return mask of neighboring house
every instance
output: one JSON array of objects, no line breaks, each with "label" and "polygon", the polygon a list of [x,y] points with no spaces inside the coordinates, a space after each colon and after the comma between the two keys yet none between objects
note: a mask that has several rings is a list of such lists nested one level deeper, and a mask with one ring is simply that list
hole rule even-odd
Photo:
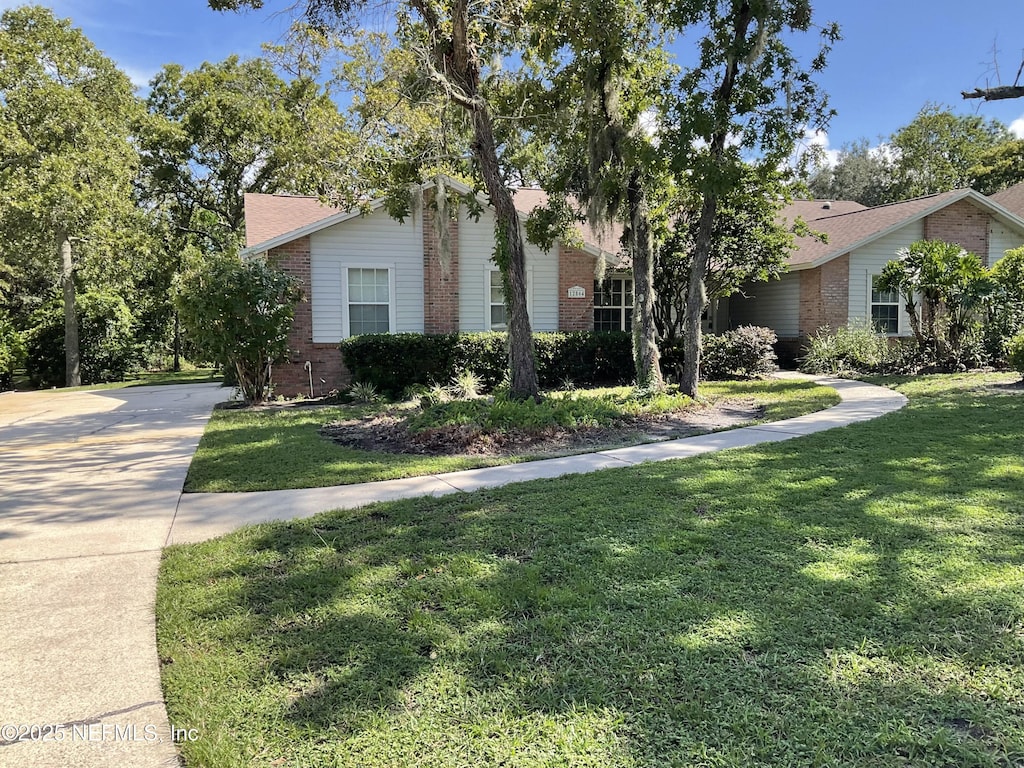
[{"label": "neighboring house", "polygon": [[848,201],[797,201],[782,211],[782,217],[793,222],[799,215],[813,231],[827,235],[827,243],[813,237],[797,238],[797,247],[788,260],[788,270],[780,280],[744,286],[744,296],[732,296],[728,307],[731,326],[751,324],[772,328],[779,338],[781,358],[794,358],[807,338],[823,327],[837,328],[851,322],[869,320],[891,336],[910,335],[909,322],[896,294],[874,290],[874,281],[898,250],[924,238],[953,242],[978,255],[986,266],[991,266],[1009,249],[1024,245],[1024,185],[987,198],[968,188],[870,208]]},{"label": "neighboring house", "polygon": [[[289,361],[274,368],[275,391],[286,396],[308,391],[311,373],[315,392],[340,386],[347,378],[337,345],[342,338],[376,331],[438,333],[505,329],[505,307],[500,275],[493,261],[494,211],[487,205],[476,221],[462,208],[457,220],[448,222],[452,257],[447,271],[442,267],[431,207],[425,205],[402,224],[389,216],[380,200],[369,205],[369,212],[343,212],[323,206],[314,198],[276,195],[245,195],[247,245],[242,257],[264,255],[302,281],[307,300],[298,305],[289,344]],[[628,330],[632,312],[632,281],[618,257],[619,232],[597,234],[580,227],[581,244],[574,248],[558,242],[548,251],[526,244],[527,300],[533,329],[538,331],[607,329]],[[520,190],[515,203],[524,217],[545,199],[540,190]],[[595,267],[599,258],[605,261],[607,280],[595,286]],[[466,195],[470,190],[450,181],[456,190]]]},{"label": "neighboring house", "polygon": [[[488,205],[476,220],[463,208],[448,225],[452,256],[447,271],[442,267],[431,207],[425,205],[402,224],[389,216],[379,200],[361,212],[337,211],[309,197],[249,194],[245,196],[247,244],[243,256],[264,255],[303,282],[307,300],[298,305],[289,344],[289,362],[277,366],[274,373],[278,394],[308,393],[310,373],[316,393],[341,386],[347,380],[337,343],[345,337],[372,332],[438,333],[505,329],[505,307],[499,272],[492,259],[494,216]],[[781,280],[744,286],[744,293],[719,302],[704,327],[712,332],[749,324],[771,327],[780,339],[779,352],[783,360],[795,358],[808,337],[824,326],[835,328],[867,318],[894,336],[911,333],[898,296],[873,289],[873,281],[899,249],[921,239],[940,239],[958,243],[991,266],[1006,250],[1024,245],[1024,184],[987,198],[971,190],[959,190],[873,208],[848,201],[796,201],[780,213],[789,222],[801,217],[814,232],[827,234],[827,243],[813,237],[798,238]],[[526,244],[528,306],[533,328],[538,331],[629,330],[633,303],[632,277],[619,254],[620,231],[596,232],[580,225],[578,248],[556,242],[549,252]],[[543,191],[526,189],[517,191],[514,201],[524,218],[545,199]],[[604,260],[605,280],[595,281],[597,259]],[[467,195],[469,189],[450,181],[455,190]]]}]

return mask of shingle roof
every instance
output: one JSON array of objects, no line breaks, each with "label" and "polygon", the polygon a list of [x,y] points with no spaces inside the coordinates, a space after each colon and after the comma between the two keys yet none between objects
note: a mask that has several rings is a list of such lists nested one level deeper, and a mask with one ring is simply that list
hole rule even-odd
[{"label": "shingle roof", "polygon": [[[895,228],[970,195],[981,196],[968,190],[955,190],[901,202],[869,208],[859,207],[836,214],[834,206],[829,215],[811,219],[803,216],[813,231],[826,233],[828,242],[824,243],[813,237],[796,237],[796,249],[791,253],[788,262],[791,267],[823,262],[842,255],[856,247]],[[791,222],[795,217],[795,211],[792,205],[782,211],[781,215]],[[848,201],[844,201],[844,207],[852,205]]]},{"label": "shingle roof", "polygon": [[321,204],[318,198],[305,196],[246,193],[244,197],[246,232],[246,246],[250,247],[316,222],[327,218],[339,212],[338,210]]},{"label": "shingle roof", "polygon": [[[323,205],[316,197],[246,193],[245,197],[246,247],[250,248],[334,217],[343,211]],[[615,254],[619,252],[622,227],[617,223],[601,233],[582,222],[575,225],[584,243],[592,248]],[[535,208],[546,203],[549,196],[542,190],[533,188],[514,190],[513,198],[516,209],[527,217]]]},{"label": "shingle roof", "polygon": [[1024,182],[1023,182],[988,196],[991,200],[1001,205],[1012,213],[1019,217],[1024,218]]}]

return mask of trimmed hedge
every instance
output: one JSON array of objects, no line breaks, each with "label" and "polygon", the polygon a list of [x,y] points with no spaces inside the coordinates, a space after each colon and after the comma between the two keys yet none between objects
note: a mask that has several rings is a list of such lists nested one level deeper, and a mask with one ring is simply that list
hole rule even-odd
[{"label": "trimmed hedge", "polygon": [[[506,378],[508,361],[506,334],[498,332],[427,334],[373,334],[349,338],[340,343],[343,359],[354,381],[371,383],[383,394],[395,399],[414,386],[448,385],[460,371],[470,370],[479,377],[485,390],[491,390]],[[542,332],[534,335],[539,383],[543,388],[558,388],[569,382],[582,386],[628,385],[634,378],[631,335],[625,332]],[[774,333],[768,329],[745,327],[717,336],[705,336],[704,378],[738,378],[762,376],[775,369]],[[680,359],[679,346],[664,352],[663,370],[670,372]]]},{"label": "trimmed hedge", "polygon": [[[426,334],[412,333],[364,335],[343,340],[340,345],[344,362],[355,381],[371,383],[390,397],[398,397],[410,386],[448,385],[459,371],[469,370],[478,375],[485,389],[491,390],[506,378],[508,366],[507,337],[501,332]],[[534,334],[539,382],[544,387],[560,386],[565,380],[582,385],[606,385],[626,383],[631,380],[633,371],[630,335],[624,332],[576,333],[551,332]]]}]

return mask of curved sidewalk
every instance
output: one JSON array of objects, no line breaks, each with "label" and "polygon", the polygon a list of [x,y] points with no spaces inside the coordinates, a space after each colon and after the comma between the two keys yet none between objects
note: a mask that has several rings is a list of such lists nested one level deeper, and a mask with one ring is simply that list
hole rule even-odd
[{"label": "curved sidewalk", "polygon": [[645,462],[684,458],[714,451],[775,442],[872,419],[903,407],[908,402],[904,396],[889,389],[857,381],[782,373],[779,377],[812,380],[837,389],[842,402],[829,409],[786,420],[690,437],[592,453],[442,474],[342,486],[307,489],[238,493],[195,493],[182,495],[166,544],[189,543],[216,537],[248,524],[307,517],[326,510],[355,508],[376,501],[387,501],[424,496],[438,496],[500,486],[512,483],[627,466]]}]

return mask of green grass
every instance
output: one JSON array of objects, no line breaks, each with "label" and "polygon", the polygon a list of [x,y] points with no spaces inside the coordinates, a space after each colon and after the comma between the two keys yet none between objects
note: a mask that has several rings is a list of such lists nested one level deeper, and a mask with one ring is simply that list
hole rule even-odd
[{"label": "green grass", "polygon": [[[62,392],[108,390],[144,386],[168,385],[197,383],[218,382],[222,380],[222,376],[217,369],[209,368],[195,368],[195,369],[179,371],[139,372],[131,374],[131,378],[124,381],[85,385],[74,387],[63,387],[57,389]],[[27,377],[22,371],[15,375],[15,389],[21,391],[33,389]]]},{"label": "green grass", "polygon": [[956,375],[900,384],[911,404],[878,420],[777,444],[468,494],[374,505],[287,524],[257,526],[211,542],[167,549],[158,588],[158,637],[169,718],[179,728],[197,728],[199,740],[182,745],[188,766],[522,766],[714,766],[1014,767],[1024,765],[1024,397],[983,387],[987,379]]},{"label": "green grass", "polygon": [[[294,408],[275,410],[221,410],[215,412],[205,431],[190,467],[185,485],[186,491],[205,492],[250,491],[330,486],[426,475],[523,461],[523,457],[476,456],[468,457],[425,456],[372,452],[342,447],[321,437],[317,431],[324,423],[368,412],[368,406],[342,407],[320,409]],[[702,393],[709,398],[742,397],[751,398],[766,406],[765,420],[777,420],[829,407],[839,401],[834,390],[798,381],[767,380],[744,382],[715,382],[702,385]],[[627,388],[599,391],[608,395],[622,394]]]}]

